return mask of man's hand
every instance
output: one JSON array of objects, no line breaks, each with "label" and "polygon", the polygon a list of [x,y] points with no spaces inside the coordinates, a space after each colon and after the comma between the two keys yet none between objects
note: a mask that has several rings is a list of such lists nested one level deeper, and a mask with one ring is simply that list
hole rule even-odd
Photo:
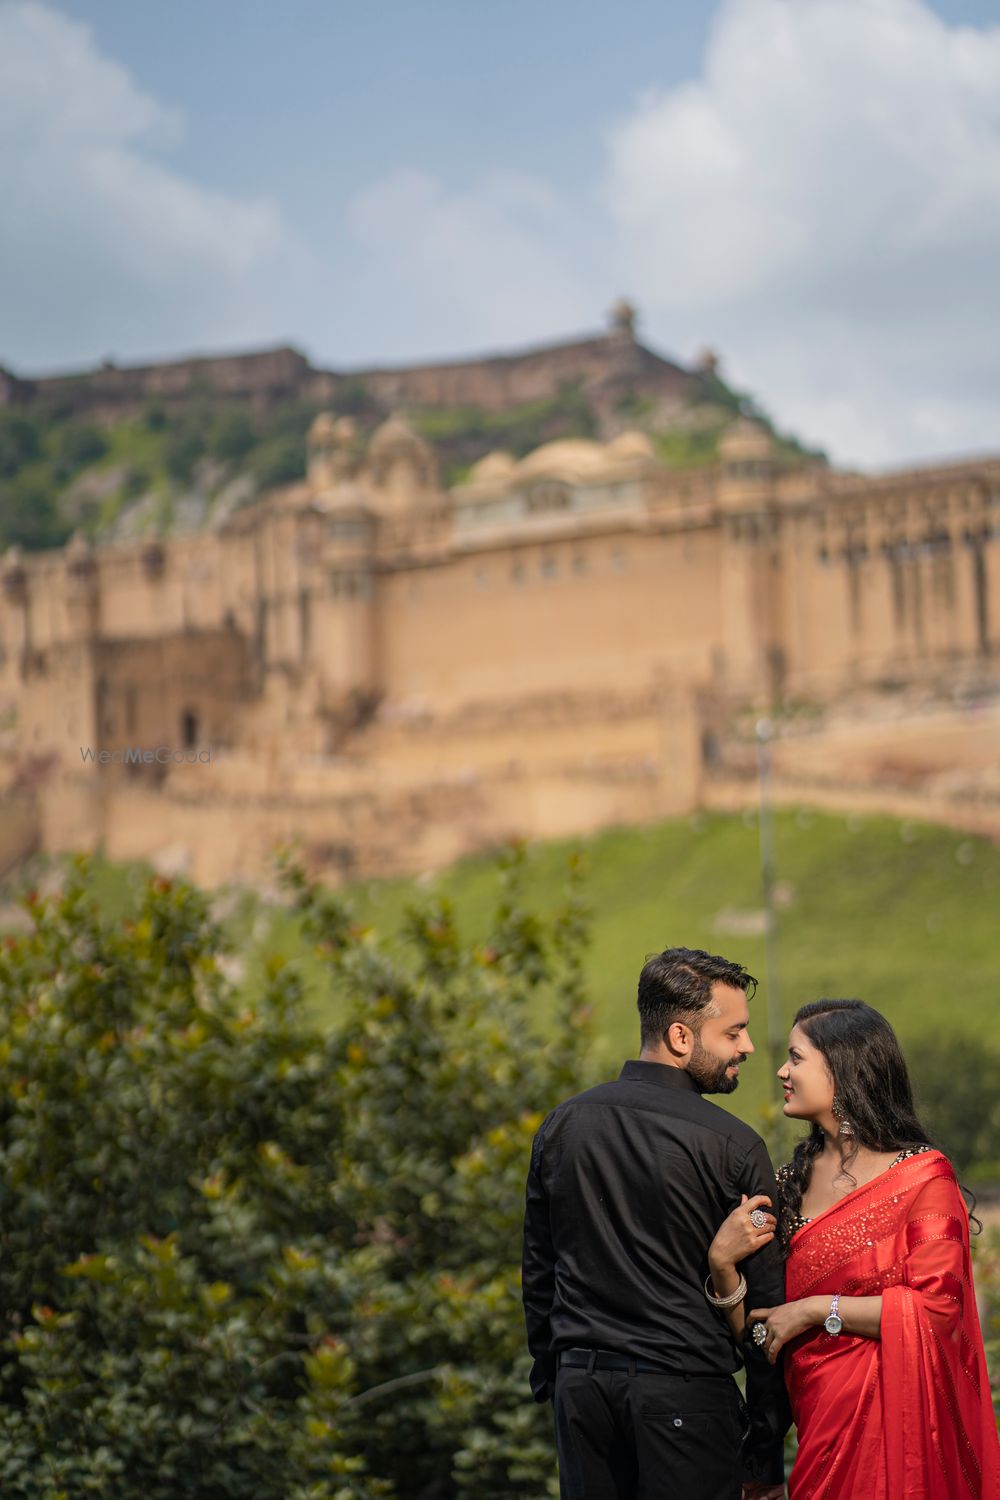
[{"label": "man's hand", "polygon": [[784,1484],[774,1485],[775,1484],[753,1482],[743,1484],[742,1493],[742,1500],[785,1500],[786,1494],[786,1488]]}]

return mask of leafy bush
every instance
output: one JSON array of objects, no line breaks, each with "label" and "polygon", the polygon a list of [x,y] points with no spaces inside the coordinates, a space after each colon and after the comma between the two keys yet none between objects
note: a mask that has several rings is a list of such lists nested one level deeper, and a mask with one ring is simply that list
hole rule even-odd
[{"label": "leafy bush", "polygon": [[251,466],[259,488],[268,489],[297,481],[305,476],[306,468],[304,439],[276,437],[263,442],[254,453]]},{"label": "leafy bush", "polygon": [[132,464],[126,470],[122,483],[122,494],[126,500],[134,499],[148,490],[152,483],[150,474],[141,467]]},{"label": "leafy bush", "polygon": [[1000,1074],[1000,1052],[990,1040],[958,1033],[950,1036],[922,1038],[907,1049],[908,1065],[912,1074],[917,1101],[928,1131],[952,1160],[957,1170],[980,1180],[994,1180],[1000,1177],[1000,1104],[995,1081]]},{"label": "leafy bush", "polygon": [[54,437],[55,461],[56,470],[61,478],[66,478],[103,457],[107,451],[107,440],[99,428],[91,423],[72,421],[57,428]]},{"label": "leafy bush", "polygon": [[[465,945],[443,900],[410,911],[404,947],[393,952],[286,857],[281,878],[345,1008],[342,1025],[323,1035],[307,1023],[296,964],[272,959],[261,999],[249,1009],[228,977],[223,935],[199,890],[158,878],[145,885],[127,919],[112,925],[89,897],[88,861],[79,859],[61,896],[26,899],[34,930],[0,946],[0,1225],[0,1297],[5,1325],[0,1353],[0,1490],[13,1500],[105,1495],[118,1500],[365,1500],[394,1495],[443,1500],[556,1494],[548,1412],[528,1396],[518,1272],[524,1177],[531,1138],[544,1112],[585,1080],[586,1009],[582,1003],[580,958],[586,930],[575,872],[564,908],[547,921],[522,908],[517,853],[506,861],[492,934],[484,946]],[[557,1042],[542,1042],[536,1018],[557,1013]]]},{"label": "leafy bush", "polygon": [[208,424],[200,412],[193,410],[172,421],[166,429],[163,451],[164,463],[169,476],[183,485],[191,481],[195,466],[206,453],[208,445],[206,428]]},{"label": "leafy bush", "polygon": [[59,546],[66,541],[72,530],[71,523],[61,517],[54,489],[49,481],[26,472],[13,479],[0,483],[0,545],[6,547],[16,543],[27,550]]},{"label": "leafy bush", "polygon": [[245,408],[234,406],[220,410],[213,418],[209,435],[209,448],[212,456],[225,462],[238,462],[255,446],[257,436],[250,412]]},{"label": "leafy bush", "polygon": [[0,411],[0,477],[9,478],[16,474],[24,466],[36,460],[43,449],[37,424],[31,418],[13,410]]}]

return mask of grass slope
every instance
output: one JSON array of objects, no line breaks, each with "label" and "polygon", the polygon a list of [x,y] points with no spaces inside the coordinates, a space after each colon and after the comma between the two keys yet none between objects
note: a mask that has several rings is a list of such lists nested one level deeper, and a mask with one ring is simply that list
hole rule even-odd
[{"label": "grass slope", "polygon": [[[800,1003],[823,996],[857,996],[885,1012],[905,1043],[956,1032],[996,1045],[1000,1040],[1000,981],[997,974],[997,938],[1000,909],[1000,847],[941,827],[789,810],[775,819],[777,878],[785,894],[778,918],[778,975],[783,1029]],[[645,955],[671,944],[705,948],[741,960],[762,982],[751,1008],[751,1032],[758,1054],[747,1063],[739,1091],[726,1103],[758,1124],[763,1106],[777,1098],[767,1054],[769,1000],[760,907],[757,824],[753,816],[697,815],[644,828],[612,830],[591,839],[535,845],[527,853],[525,895],[529,905],[550,908],[561,902],[570,853],[583,849],[587,863],[586,894],[592,908],[592,941],[585,964],[603,1070],[614,1077],[623,1058],[638,1055],[635,980]],[[452,900],[463,934],[474,941],[485,937],[498,888],[494,861],[467,859],[432,879],[367,883],[345,892],[362,922],[398,939],[406,906],[430,888]],[[228,923],[236,951],[247,957],[247,990],[256,989],[267,954],[280,953],[301,963],[313,1006],[323,1020],[333,1020],[334,1002],[325,988],[324,968],[304,945],[294,916],[284,909],[263,908],[249,891],[233,903]],[[125,903],[129,872],[118,867],[100,864],[95,870],[95,894],[112,910]]]},{"label": "grass slope", "polygon": [[[885,1012],[905,1043],[940,1027],[1000,1039],[1000,980],[997,973],[997,940],[1000,909],[1000,848],[941,827],[804,812],[780,812],[775,819],[777,877],[788,898],[778,915],[778,973],[782,1022],[786,1027],[799,1004],[824,996],[855,996]],[[528,896],[547,906],[558,903],[570,850],[582,847],[588,859],[587,894],[593,909],[593,942],[585,963],[609,1077],[621,1058],[638,1055],[635,984],[645,954],[671,944],[700,947],[741,960],[762,982],[751,1008],[751,1035],[758,1049],[730,1106],[751,1120],[775,1094],[766,1055],[768,1000],[763,936],[752,932],[761,905],[756,818],[699,815],[642,829],[613,830],[583,843],[538,845],[529,852]],[[488,861],[465,861],[439,877],[434,885],[453,901],[464,932],[483,934],[495,887],[495,875]],[[415,886],[407,881],[369,885],[352,893],[361,915],[386,933],[395,930]]]}]

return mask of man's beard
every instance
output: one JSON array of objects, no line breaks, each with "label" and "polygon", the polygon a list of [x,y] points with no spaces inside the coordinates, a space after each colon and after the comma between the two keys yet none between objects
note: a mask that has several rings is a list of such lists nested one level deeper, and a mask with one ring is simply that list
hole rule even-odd
[{"label": "man's beard", "polygon": [[739,1083],[738,1074],[729,1077],[727,1070],[735,1064],[745,1061],[746,1054],[739,1054],[728,1061],[721,1061],[704,1049],[699,1038],[695,1036],[693,1049],[687,1070],[700,1093],[714,1093],[727,1094],[735,1091]]}]

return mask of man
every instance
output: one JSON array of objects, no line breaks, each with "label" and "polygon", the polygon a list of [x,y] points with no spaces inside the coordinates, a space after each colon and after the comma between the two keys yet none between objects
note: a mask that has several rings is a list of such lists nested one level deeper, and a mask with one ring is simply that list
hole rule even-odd
[{"label": "man", "polygon": [[[562,1500],[740,1500],[771,1500],[784,1495],[782,1445],[791,1419],[779,1361],[773,1368],[751,1343],[746,1343],[747,1402],[732,1379],[742,1360],[723,1311],[707,1300],[708,1246],[731,1209],[762,1194],[776,1207],[778,1190],[764,1144],[754,1130],[703,1097],[736,1089],[741,1065],[752,1052],[748,1004],[757,984],[741,965],[699,950],[672,947],[646,961],[638,981],[641,1056],[624,1064],[619,1077],[566,1100],[549,1113],[534,1138],[527,1184],[522,1276],[533,1394],[537,1402],[552,1399]],[[784,1299],[782,1261],[774,1239],[743,1261],[750,1307],[777,1305]]]}]

